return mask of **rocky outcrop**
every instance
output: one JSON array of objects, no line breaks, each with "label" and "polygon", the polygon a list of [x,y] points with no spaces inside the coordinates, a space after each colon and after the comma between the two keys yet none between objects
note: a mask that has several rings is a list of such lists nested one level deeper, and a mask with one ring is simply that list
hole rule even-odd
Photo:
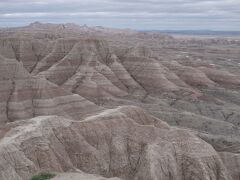
[{"label": "rocky outcrop", "polygon": [[237,179],[236,180],[240,178],[240,170],[239,172],[240,166],[240,158],[239,153],[224,152],[220,152],[220,155],[225,165],[228,169],[231,174],[233,179]]},{"label": "rocky outcrop", "polygon": [[30,118],[42,115],[62,115],[68,118],[79,119],[83,117],[81,116],[93,113],[101,109],[93,103],[76,94],[72,94],[48,81],[37,77],[33,77],[24,69],[23,65],[19,63],[15,60],[0,57],[0,83],[1,91],[0,95],[1,99],[1,120],[1,124],[5,122],[13,121]]},{"label": "rocky outcrop", "polygon": [[88,117],[81,122],[73,121],[56,116],[48,117],[38,117],[33,119],[12,124],[13,128],[5,134],[0,143],[0,153],[1,165],[0,178],[6,180],[18,180],[27,179],[32,174],[42,170],[55,171],[60,172],[78,169],[88,173],[100,174],[105,177],[119,177],[123,179],[179,179],[200,179],[229,180],[231,179],[219,156],[211,146],[188,131],[171,127],[162,121],[151,116],[140,109],[135,107],[121,107],[111,110],[107,110],[101,113]]},{"label": "rocky outcrop", "polygon": [[225,70],[218,69],[214,69],[205,67],[200,67],[199,69],[205,73],[209,78],[221,85],[231,85],[235,86],[240,87],[240,81],[239,76],[233,74]]},{"label": "rocky outcrop", "polygon": [[71,51],[62,59],[58,59],[59,61],[46,71],[39,73],[40,76],[44,77],[50,81],[56,84],[61,85],[66,88],[87,98],[97,102],[97,99],[102,97],[121,96],[127,95],[126,91],[125,93],[126,88],[107,65],[104,63],[110,55],[107,53],[109,53],[104,46],[99,45],[102,41],[92,40],[82,40],[75,44]]},{"label": "rocky outcrop", "polygon": [[180,78],[181,79],[188,84],[192,86],[202,86],[211,87],[215,85],[215,83],[211,80],[201,71],[197,69],[192,67],[184,66],[175,61],[171,61],[173,62],[165,62],[164,65],[166,65],[169,69],[177,74]]},{"label": "rocky outcrop", "polygon": [[47,41],[30,38],[13,37],[9,38],[4,37],[0,39],[0,54],[5,57],[15,59],[22,63],[26,69],[30,72],[32,72],[39,61],[47,55],[51,49],[51,42]]},{"label": "rocky outcrop", "polygon": [[65,57],[69,52],[72,48],[76,42],[76,39],[58,39],[54,44],[54,46],[52,52],[50,53],[45,57],[38,62],[32,72],[33,74],[37,74],[39,72],[46,70],[56,63],[59,60]]},{"label": "rocky outcrop", "polygon": [[[231,179],[230,174],[234,180],[239,180],[239,170],[240,102],[239,42],[227,39],[204,39],[182,38],[178,39],[156,33],[137,32],[128,30],[118,30],[109,28],[80,26],[72,24],[50,24],[34,23],[25,27],[0,29],[0,149],[4,147],[0,153],[0,179],[25,179],[42,170],[65,172],[82,170],[87,173],[94,173],[105,178],[116,176],[123,179]],[[114,108],[123,105],[132,105],[141,107],[160,119],[154,118],[139,108],[131,107]],[[77,172],[76,176],[86,176]],[[170,126],[159,120],[169,123]]]}]

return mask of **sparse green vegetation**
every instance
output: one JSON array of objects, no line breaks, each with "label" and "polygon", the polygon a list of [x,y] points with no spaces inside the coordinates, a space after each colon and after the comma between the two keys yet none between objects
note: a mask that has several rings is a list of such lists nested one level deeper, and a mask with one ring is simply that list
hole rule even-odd
[{"label": "sparse green vegetation", "polygon": [[29,180],[47,180],[55,177],[56,175],[52,173],[45,172],[41,172],[43,173],[40,173],[36,175],[35,175]]}]

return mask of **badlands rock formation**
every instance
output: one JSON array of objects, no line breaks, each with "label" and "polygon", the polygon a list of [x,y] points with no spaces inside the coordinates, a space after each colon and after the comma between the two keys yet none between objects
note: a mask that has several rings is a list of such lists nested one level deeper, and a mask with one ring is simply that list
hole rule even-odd
[{"label": "badlands rock formation", "polygon": [[42,171],[49,171],[61,174],[54,179],[73,178],[97,179],[148,180],[162,179],[167,180],[239,180],[240,176],[240,59],[239,41],[224,39],[175,38],[157,33],[146,33],[97,27],[78,26],[73,24],[56,25],[51,24],[34,23],[25,27],[0,29],[0,173],[0,180],[27,180],[33,175]]},{"label": "badlands rock formation", "polygon": [[55,116],[36,117],[36,118],[11,124],[12,129],[5,134],[1,141],[0,150],[1,168],[0,179],[13,179],[18,180],[27,179],[34,172],[47,169],[58,172],[67,171],[78,169],[88,173],[99,174],[106,177],[112,177],[117,176],[123,179],[142,179],[146,180],[151,179],[203,179],[201,178],[220,180],[231,179],[218,154],[211,146],[188,131],[170,127],[165,123],[147,114],[138,108],[128,106],[105,111],[101,113],[88,117],[82,121],[73,121]]},{"label": "badlands rock formation", "polygon": [[93,103],[78,95],[69,92],[46,80],[39,77],[34,77],[29,74],[24,68],[22,64],[13,59],[7,59],[0,56],[0,69],[1,77],[0,75],[1,99],[1,119],[0,123],[2,124],[22,119],[26,119],[38,116],[45,115],[61,115],[70,118],[74,119],[78,119],[85,115],[90,114],[97,111],[101,109]]}]

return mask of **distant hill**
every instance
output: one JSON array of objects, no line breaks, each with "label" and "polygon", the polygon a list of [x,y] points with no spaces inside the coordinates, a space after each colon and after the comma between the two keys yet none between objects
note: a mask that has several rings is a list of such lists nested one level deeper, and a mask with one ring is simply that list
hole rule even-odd
[{"label": "distant hill", "polygon": [[240,36],[240,31],[220,31],[204,30],[150,30],[146,31],[143,32],[159,32],[168,34],[185,35],[207,35],[211,36],[209,35],[225,36]]}]

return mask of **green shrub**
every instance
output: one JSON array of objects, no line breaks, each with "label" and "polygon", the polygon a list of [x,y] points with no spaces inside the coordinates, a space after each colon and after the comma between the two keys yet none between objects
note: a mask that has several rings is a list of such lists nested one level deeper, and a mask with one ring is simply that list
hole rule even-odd
[{"label": "green shrub", "polygon": [[30,180],[47,180],[52,178],[56,176],[55,174],[44,172],[40,173],[38,175],[34,175]]}]

